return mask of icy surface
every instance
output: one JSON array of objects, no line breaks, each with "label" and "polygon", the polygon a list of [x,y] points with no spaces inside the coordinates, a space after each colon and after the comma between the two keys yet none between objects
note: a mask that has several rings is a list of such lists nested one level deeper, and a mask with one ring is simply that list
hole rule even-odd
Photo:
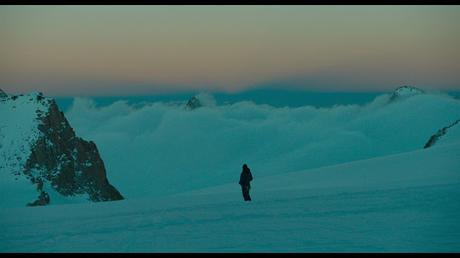
[{"label": "icy surface", "polygon": [[460,172],[460,145],[456,143],[410,152],[315,169],[256,179],[252,188],[253,203],[243,202],[237,185],[226,185],[197,192],[186,192],[168,197],[119,201],[115,202],[63,205],[43,207],[0,209],[1,226],[0,251],[5,252],[323,252],[458,252],[460,248]]}]

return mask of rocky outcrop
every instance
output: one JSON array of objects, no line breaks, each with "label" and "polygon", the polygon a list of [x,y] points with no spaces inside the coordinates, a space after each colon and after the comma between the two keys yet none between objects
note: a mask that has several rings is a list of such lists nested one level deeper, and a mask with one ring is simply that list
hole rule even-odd
[{"label": "rocky outcrop", "polygon": [[426,93],[424,91],[415,87],[409,86],[402,86],[393,91],[393,92],[389,99],[389,102],[393,102],[398,100],[416,95],[422,94]]},{"label": "rocky outcrop", "polygon": [[194,110],[203,107],[215,107],[216,105],[216,101],[212,95],[208,93],[202,92],[190,98],[185,105],[184,109],[189,110]]},{"label": "rocky outcrop", "polygon": [[73,129],[53,99],[44,97],[40,92],[27,95],[11,96],[4,100],[10,102],[12,107],[11,113],[4,113],[10,116],[14,116],[18,105],[27,105],[27,115],[37,118],[34,132],[23,132],[37,135],[30,144],[30,154],[27,154],[24,165],[17,168],[16,176],[25,176],[34,184],[38,192],[37,200],[30,202],[28,206],[46,205],[53,202],[43,185],[51,186],[58,193],[64,196],[85,196],[88,200],[96,202],[105,201],[121,200],[124,198],[117,189],[108,182],[104,163],[94,142],[77,137]]},{"label": "rocky outcrop", "polygon": [[200,100],[195,96],[191,97],[193,98],[190,98],[186,104],[185,108],[188,110],[193,110],[203,106]]},{"label": "rocky outcrop", "polygon": [[448,130],[453,127],[460,123],[460,119],[456,121],[448,126],[444,127],[440,129],[433,135],[432,135],[424,146],[424,148],[428,148],[432,146],[442,137],[447,134]]},{"label": "rocky outcrop", "polygon": [[37,186],[37,190],[40,194],[39,193],[38,199],[32,202],[27,204],[27,206],[42,206],[46,205],[50,203],[50,198],[48,193],[43,190],[43,181],[41,180],[39,180]]},{"label": "rocky outcrop", "polygon": [[[52,186],[60,193],[66,196],[87,193],[91,201],[99,201],[120,200],[124,197],[107,181],[105,166],[93,141],[86,141],[76,136],[74,131],[69,124],[63,113],[58,108],[54,100],[48,100],[50,102],[48,115],[38,114],[42,123],[39,125],[39,129],[43,134],[32,147],[32,153],[28,160],[27,160],[24,173],[30,177],[33,182],[41,178],[50,181]],[[41,173],[36,174],[36,171],[41,171]]]}]

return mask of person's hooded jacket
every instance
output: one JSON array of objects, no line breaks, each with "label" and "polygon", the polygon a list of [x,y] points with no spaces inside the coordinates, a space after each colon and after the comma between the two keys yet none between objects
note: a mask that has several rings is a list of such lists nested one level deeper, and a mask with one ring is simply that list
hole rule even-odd
[{"label": "person's hooded jacket", "polygon": [[243,186],[250,186],[250,181],[254,180],[253,179],[250,169],[246,166],[244,166],[240,176],[239,184]]}]

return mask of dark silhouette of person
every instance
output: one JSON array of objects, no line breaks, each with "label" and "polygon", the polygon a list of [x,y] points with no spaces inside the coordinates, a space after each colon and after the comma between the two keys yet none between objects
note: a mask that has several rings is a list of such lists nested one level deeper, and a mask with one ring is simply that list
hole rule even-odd
[{"label": "dark silhouette of person", "polygon": [[245,201],[251,201],[251,198],[249,194],[250,186],[250,181],[254,180],[253,179],[252,175],[250,170],[246,164],[244,164],[243,167],[240,177],[239,184],[240,184],[242,188],[242,192],[244,200]]}]

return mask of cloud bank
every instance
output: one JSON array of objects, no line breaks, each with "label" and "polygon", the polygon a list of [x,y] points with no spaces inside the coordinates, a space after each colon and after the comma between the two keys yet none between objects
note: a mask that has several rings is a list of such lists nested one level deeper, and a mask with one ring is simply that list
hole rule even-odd
[{"label": "cloud bank", "polygon": [[136,198],[158,196],[210,186],[234,182],[236,188],[242,164],[247,163],[252,170],[255,178],[254,184],[256,188],[258,177],[336,164],[351,161],[421,149],[429,137],[440,128],[460,118],[460,102],[448,96],[440,94],[419,95],[388,104],[389,95],[383,94],[365,106],[355,105],[335,106],[331,108],[318,108],[311,106],[278,108],[267,105],[259,105],[246,101],[226,105],[216,106],[211,96],[201,96],[208,105],[191,111],[176,103],[157,102],[136,106],[120,101],[106,107],[97,107],[91,99],[77,97],[66,115],[79,136],[95,142],[105,163],[109,180],[128,198]]}]

